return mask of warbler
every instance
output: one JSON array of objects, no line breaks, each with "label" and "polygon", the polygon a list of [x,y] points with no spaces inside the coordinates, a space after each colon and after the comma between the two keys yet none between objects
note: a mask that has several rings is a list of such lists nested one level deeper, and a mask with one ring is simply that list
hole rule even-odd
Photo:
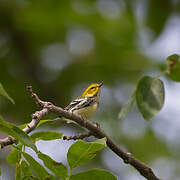
[{"label": "warbler", "polygon": [[[74,100],[65,108],[64,109],[74,114],[80,115],[81,116],[86,119],[88,119],[92,117],[92,116],[96,111],[99,105],[100,89],[103,84],[103,82],[99,84],[96,83],[92,84],[83,92],[81,96],[78,97]],[[71,120],[67,120],[68,123],[72,122]]]}]

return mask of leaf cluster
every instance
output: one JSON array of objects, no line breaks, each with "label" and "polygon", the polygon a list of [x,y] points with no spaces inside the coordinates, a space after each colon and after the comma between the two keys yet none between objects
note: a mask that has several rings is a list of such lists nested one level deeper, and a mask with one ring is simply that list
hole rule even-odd
[{"label": "leaf cluster", "polygon": [[[48,131],[36,132],[29,136],[25,133],[18,127],[10,123],[5,122],[1,117],[0,120],[0,130],[5,133],[12,136],[12,137],[17,139],[17,145],[12,145],[12,151],[8,154],[7,159],[8,163],[16,166],[16,172],[15,176],[16,180],[25,180],[29,179],[40,180],[55,180],[55,178],[67,180],[71,180],[83,178],[89,179],[90,178],[95,180],[97,178],[101,179],[116,180],[116,177],[109,172],[104,170],[95,169],[85,172],[75,174],[71,175],[73,169],[88,162],[95,157],[97,153],[105,147],[106,147],[106,138],[100,139],[94,142],[85,142],[81,140],[74,143],[69,149],[67,154],[67,158],[69,165],[69,172],[67,167],[63,163],[55,161],[47,155],[37,150],[35,143],[37,141],[42,140],[46,141],[60,139],[62,138],[63,133],[53,132]],[[27,146],[35,151],[39,159],[43,162],[44,166],[43,166],[37,161],[29,154],[24,151],[26,146]],[[50,170],[48,172],[46,168]],[[48,122],[44,120],[43,122]]]},{"label": "leaf cluster", "polygon": [[166,74],[167,74],[170,79],[174,81],[180,81],[180,56],[176,54],[167,57],[166,62],[166,69],[159,75],[155,77],[145,76],[140,79],[135,90],[132,95],[130,100],[129,101],[121,110],[119,114],[119,118],[120,120],[124,119],[127,114],[131,109],[133,105],[134,102],[136,101],[137,106],[139,111],[145,120],[149,120],[156,116],[157,114],[162,108],[164,104],[165,96],[165,89],[164,84],[160,77]]}]

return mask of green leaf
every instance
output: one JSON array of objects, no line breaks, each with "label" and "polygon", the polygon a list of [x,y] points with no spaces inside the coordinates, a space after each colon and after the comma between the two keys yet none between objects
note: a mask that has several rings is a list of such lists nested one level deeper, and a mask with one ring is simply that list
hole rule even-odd
[{"label": "green leaf", "polygon": [[20,128],[22,130],[29,124],[27,123],[20,125],[17,127]]},{"label": "green leaf", "polygon": [[21,170],[19,165],[16,166],[16,171],[15,175],[16,179],[15,177],[16,180],[21,180],[21,176],[22,178],[21,174]]},{"label": "green leaf", "polygon": [[30,137],[24,132],[16,126],[3,120],[1,116],[0,117],[0,131],[1,131],[13,137],[17,140],[18,140],[23,144],[27,146],[32,148],[36,153],[37,151],[37,149],[34,143]]},{"label": "green leaf", "polygon": [[22,160],[21,165],[20,163],[21,175],[23,177],[27,177],[32,175],[32,171],[30,167],[25,160]]},{"label": "green leaf", "polygon": [[51,119],[46,119],[48,120],[40,120],[39,124],[36,126],[38,127],[43,124],[47,123],[51,123],[55,121]]},{"label": "green leaf", "polygon": [[159,79],[146,76],[144,76],[139,82],[137,87],[136,94],[136,100],[137,106],[139,110],[144,118],[144,119],[149,120],[155,116],[161,109],[163,107],[164,101],[165,92],[164,91],[164,86],[163,82]]},{"label": "green leaf", "polygon": [[0,82],[0,95],[4,96],[5,97],[9,100],[11,101],[11,103],[15,104],[14,100],[9,96],[3,87],[3,86]]},{"label": "green leaf", "polygon": [[41,132],[37,132],[31,135],[31,137],[34,141],[43,140],[50,140],[61,139],[63,134],[63,133],[54,132],[46,131],[39,131]]},{"label": "green leaf", "polygon": [[31,179],[32,173],[31,169],[25,160],[23,160],[18,163],[20,164],[17,164],[16,169],[16,180],[24,180],[25,179],[30,180]]},{"label": "green leaf", "polygon": [[131,110],[135,100],[135,91],[131,97],[130,101],[125,105],[124,105],[119,113],[118,118],[119,120],[123,120],[126,116],[129,111]]},{"label": "green leaf", "polygon": [[[6,158],[6,159],[10,165],[16,165],[16,163],[18,163],[20,161],[21,157],[21,152],[14,148],[12,148],[12,150],[8,155]],[[22,147],[21,143],[20,145],[17,145],[17,148],[21,149]]]},{"label": "green leaf", "polygon": [[106,145],[106,138],[102,138],[104,139],[100,139],[94,142],[85,142],[81,140],[80,140],[76,142],[69,148],[67,156],[68,162],[71,169],[72,169],[78,166],[86,163],[95,157],[97,152],[104,148]]},{"label": "green leaf", "polygon": [[114,175],[109,172],[105,170],[95,169],[88,171],[72,175],[70,178],[72,180],[117,180],[117,179]]},{"label": "green leaf", "polygon": [[[41,120],[37,126],[36,128],[43,124],[50,122],[53,122],[53,120],[49,119],[47,120]],[[29,123],[24,123],[26,124],[23,124],[19,126],[18,126],[21,130],[25,128],[28,124]]]},{"label": "green leaf", "polygon": [[167,57],[167,65],[168,75],[170,78],[170,79],[174,81],[178,81],[179,83],[180,79],[180,55],[176,54],[174,54],[172,55]]},{"label": "green leaf", "polygon": [[23,131],[16,126],[13,125],[12,129],[16,132],[19,136],[18,140],[21,142],[25,145],[32,148],[36,153],[38,151],[37,148],[31,138]]},{"label": "green leaf", "polygon": [[49,174],[42,165],[41,165],[28,154],[24,152],[23,153],[23,154],[25,158],[28,162],[33,171],[36,173],[39,178],[44,179],[48,178],[53,179],[55,178],[51,177],[53,176]]},{"label": "green leaf", "polygon": [[38,158],[42,160],[43,161],[45,166],[50,170],[58,177],[65,179],[67,175],[68,171],[66,166],[61,163],[57,162],[52,159],[47,155],[42,153],[38,153]]},{"label": "green leaf", "polygon": [[0,169],[0,177],[1,175],[1,167]]}]

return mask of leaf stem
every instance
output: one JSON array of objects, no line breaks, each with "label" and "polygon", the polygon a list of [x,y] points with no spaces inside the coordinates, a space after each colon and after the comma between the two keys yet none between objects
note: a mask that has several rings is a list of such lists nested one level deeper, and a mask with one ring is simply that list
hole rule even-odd
[{"label": "leaf stem", "polygon": [[160,74],[154,77],[154,79],[158,79],[163,76],[169,73],[168,69],[165,69],[165,70],[160,73]]},{"label": "leaf stem", "polygon": [[70,168],[69,173],[65,180],[70,180],[71,172],[72,174],[72,168],[71,170]]}]

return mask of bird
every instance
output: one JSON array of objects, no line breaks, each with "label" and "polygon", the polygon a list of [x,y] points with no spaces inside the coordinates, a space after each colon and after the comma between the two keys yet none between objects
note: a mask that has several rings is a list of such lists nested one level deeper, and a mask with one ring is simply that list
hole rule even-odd
[{"label": "bird", "polygon": [[[80,115],[82,117],[86,119],[90,119],[96,111],[99,105],[100,91],[101,86],[102,88],[103,82],[99,83],[94,83],[88,86],[82,94],[71,102],[68,106],[63,109],[65,110],[72,113],[76,115]],[[73,121],[71,120],[67,120],[66,118],[67,123],[71,123]]]}]

